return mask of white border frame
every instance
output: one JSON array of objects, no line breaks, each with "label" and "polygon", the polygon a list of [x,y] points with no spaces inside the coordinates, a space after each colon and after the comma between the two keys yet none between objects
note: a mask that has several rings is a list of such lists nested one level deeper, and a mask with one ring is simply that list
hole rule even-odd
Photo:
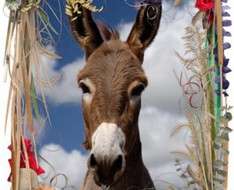
[{"label": "white border frame", "polygon": [[[6,181],[10,172],[10,168],[8,162],[9,157],[10,159],[10,151],[6,148],[10,143],[10,129],[8,126],[6,133],[4,131],[4,126],[6,111],[8,92],[10,84],[8,75],[8,81],[4,81],[4,77],[6,73],[6,69],[3,67],[3,63],[6,37],[7,32],[8,18],[6,15],[8,14],[7,9],[4,9],[4,5],[5,1],[4,0],[0,0],[0,26],[1,24],[0,31],[0,71],[0,94],[1,92],[0,101],[0,164],[1,162],[0,172],[1,188],[4,188],[5,190],[10,189],[10,183]],[[234,48],[232,47],[231,49],[225,51],[225,55],[230,59],[229,67],[232,69],[232,73],[227,75],[227,77],[230,82],[229,96],[228,101],[230,105],[234,106]],[[230,152],[229,159],[229,165],[228,186],[228,190],[234,190],[234,131],[230,135],[230,141],[229,148]],[[228,11],[231,15],[232,22],[234,22],[234,11],[233,0],[228,0],[228,5],[232,8]],[[234,44],[234,37],[232,36],[231,38],[229,37],[224,40],[230,42],[233,47]],[[228,32],[229,30],[234,36],[234,24],[233,25],[227,28]],[[229,123],[229,127],[234,130],[234,119]],[[234,118],[234,109],[231,111]],[[10,123],[7,124],[10,126]]]}]

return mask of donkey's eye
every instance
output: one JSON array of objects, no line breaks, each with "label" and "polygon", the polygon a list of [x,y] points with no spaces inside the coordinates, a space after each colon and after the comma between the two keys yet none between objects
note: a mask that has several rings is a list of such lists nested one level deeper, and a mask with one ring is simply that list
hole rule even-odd
[{"label": "donkey's eye", "polygon": [[88,93],[89,95],[91,93],[90,89],[84,82],[80,82],[79,85],[79,86],[81,89],[83,93],[84,94]]},{"label": "donkey's eye", "polygon": [[132,97],[140,96],[144,89],[145,89],[145,85],[144,84],[140,84],[136,86],[132,89],[131,94]]}]

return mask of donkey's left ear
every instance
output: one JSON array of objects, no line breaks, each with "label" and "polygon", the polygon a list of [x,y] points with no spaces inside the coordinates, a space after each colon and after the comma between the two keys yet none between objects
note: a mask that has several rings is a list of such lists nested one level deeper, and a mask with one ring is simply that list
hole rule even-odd
[{"label": "donkey's left ear", "polygon": [[127,40],[127,44],[128,43],[130,48],[137,57],[141,60],[143,59],[144,51],[151,43],[156,35],[159,27],[161,18],[162,6],[161,2],[157,2],[157,3],[142,5],[139,11],[138,12],[136,20],[131,31]]}]

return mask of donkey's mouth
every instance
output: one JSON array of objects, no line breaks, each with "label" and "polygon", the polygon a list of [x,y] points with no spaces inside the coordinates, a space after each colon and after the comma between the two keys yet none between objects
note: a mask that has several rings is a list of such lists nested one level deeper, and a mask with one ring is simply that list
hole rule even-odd
[{"label": "donkey's mouth", "polygon": [[121,178],[123,174],[121,173],[122,174],[118,175],[118,177],[114,177],[114,178],[110,176],[107,178],[100,176],[99,175],[95,173],[94,176],[94,180],[97,185],[101,187],[107,187],[103,189],[108,189],[108,187],[110,187],[117,183]]},{"label": "donkey's mouth", "polygon": [[99,186],[111,186],[119,181],[119,180],[123,174],[125,169],[125,164],[122,163],[125,162],[121,156],[121,158],[119,157],[111,166],[109,165],[99,164],[99,166],[98,167],[90,168],[93,174],[94,179],[95,183]]}]

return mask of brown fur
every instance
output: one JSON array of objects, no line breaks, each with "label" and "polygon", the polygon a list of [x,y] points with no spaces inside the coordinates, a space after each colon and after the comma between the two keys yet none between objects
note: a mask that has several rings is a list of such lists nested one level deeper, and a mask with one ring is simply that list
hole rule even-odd
[{"label": "brown fur", "polygon": [[[130,107],[128,102],[129,97],[128,90],[129,85],[134,81],[137,80],[147,84],[147,80],[145,76],[140,63],[136,56],[129,49],[127,45],[117,40],[113,40],[105,43],[92,54],[87,61],[86,65],[81,71],[78,76],[78,81],[84,78],[88,77],[94,84],[97,90],[94,97],[91,105],[85,107],[84,112],[84,116],[86,125],[89,135],[87,135],[87,148],[90,148],[91,144],[90,140],[91,136],[96,128],[92,129],[92,128],[88,126],[98,126],[102,121],[115,123],[119,125],[119,126],[127,124],[121,124],[127,122],[132,123],[137,121],[138,109],[135,108],[140,106],[136,104],[134,107]],[[126,129],[122,129],[127,131],[128,127]]]},{"label": "brown fur", "polygon": [[[96,89],[90,104],[83,103],[83,111],[85,127],[85,144],[86,149],[92,149],[91,139],[92,135],[98,126],[103,122],[107,122],[116,123],[123,131],[127,139],[124,149],[126,153],[126,167],[122,176],[115,182],[111,186],[110,190],[138,190],[146,188],[155,188],[149,174],[143,163],[142,157],[140,137],[139,138],[138,118],[142,101],[133,101],[131,95],[132,90],[139,84],[143,84],[147,87],[147,79],[142,68],[143,57],[145,48],[152,42],[158,30],[161,14],[161,4],[157,3],[156,5],[144,6],[139,10],[137,18],[132,30],[128,38],[127,42],[123,42],[118,39],[118,35],[111,33],[104,25],[98,28],[92,19],[91,14],[88,10],[84,9],[82,14],[77,21],[73,21],[71,16],[71,28],[77,40],[85,50],[87,59],[86,64],[80,72],[78,76],[78,83],[83,79],[88,78],[92,81]],[[97,190],[101,189],[94,181],[92,172],[88,170],[82,189],[85,190]],[[151,14],[152,8],[156,10],[156,16],[154,20],[147,20],[146,15]]]}]

